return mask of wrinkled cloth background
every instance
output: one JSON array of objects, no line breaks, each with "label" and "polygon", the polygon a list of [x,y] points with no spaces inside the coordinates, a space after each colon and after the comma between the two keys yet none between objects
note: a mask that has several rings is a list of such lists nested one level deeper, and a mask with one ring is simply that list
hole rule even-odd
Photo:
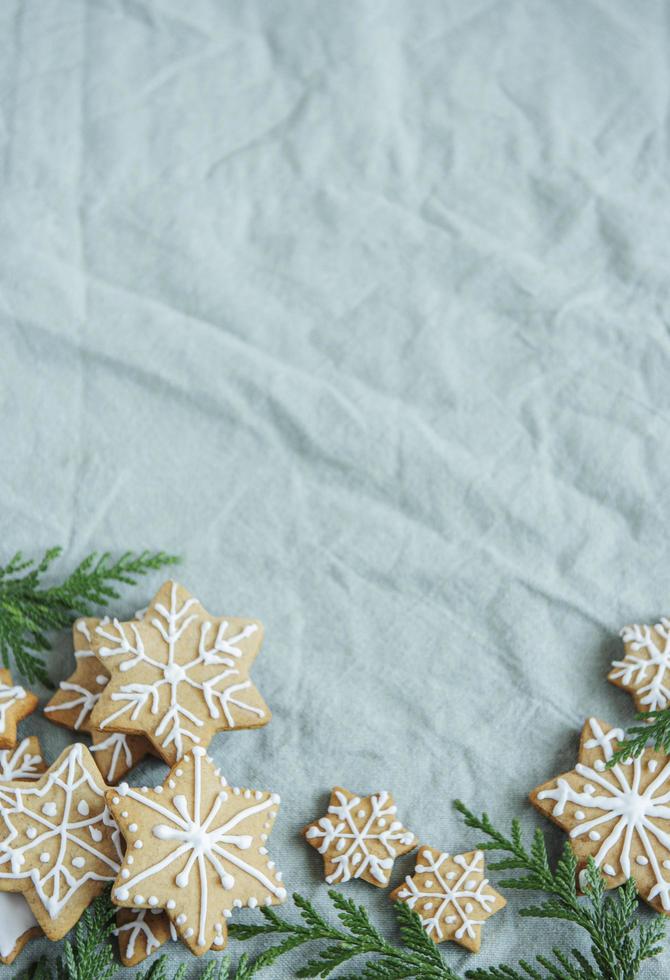
[{"label": "wrinkled cloth background", "polygon": [[[214,612],[257,616],[268,631],[253,677],[275,711],[269,728],[217,737],[212,750],[230,780],[280,792],[284,802],[270,846],[289,886],[327,908],[319,856],[298,838],[298,828],[323,811],[331,785],[395,792],[400,815],[420,839],[456,852],[477,841],[450,806],[457,795],[504,827],[519,813],[528,831],[541,824],[557,850],[564,836],[529,809],[526,792],[574,763],[580,725],[590,712],[623,726],[634,718],[631,699],[605,682],[609,660],[620,652],[619,627],[668,613],[668,262],[670,249],[668,5],[591,0],[452,2],[217,2],[213,0],[8,0],[0,5],[0,221],[1,549],[4,556],[60,543],[67,549],[53,580],[93,549],[164,548],[184,555],[178,577]],[[570,926],[520,919],[523,896],[510,895],[508,908],[488,923],[479,957],[444,947],[453,969],[490,964],[584,941]],[[387,893],[353,882],[346,893],[369,903],[376,921],[392,931]],[[50,760],[69,742],[68,734],[35,715],[21,730],[40,733]],[[125,593],[115,612],[125,616],[146,603],[162,580],[158,574]],[[50,663],[55,681],[71,671],[70,643],[60,636]],[[135,783],[164,778],[164,766],[148,761],[132,776]],[[646,979],[668,975],[669,951],[642,973]],[[33,942],[15,965],[24,967],[50,944]],[[267,975],[291,978],[296,968],[285,959]],[[394,883],[414,867],[411,855],[396,865]],[[175,964],[189,957],[177,946],[166,950]]]}]

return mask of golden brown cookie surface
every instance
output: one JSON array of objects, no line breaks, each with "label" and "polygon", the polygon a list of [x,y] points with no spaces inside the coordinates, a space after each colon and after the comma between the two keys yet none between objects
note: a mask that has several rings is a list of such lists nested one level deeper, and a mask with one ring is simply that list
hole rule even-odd
[{"label": "golden brown cookie surface", "polygon": [[120,862],[119,834],[106,805],[104,794],[107,789],[86,746],[77,743],[64,751],[52,766],[34,783],[16,781],[0,784],[0,891],[23,894],[41,928],[50,939],[60,940],[79,919],[84,910],[116,875]]},{"label": "golden brown cookie surface", "polygon": [[639,758],[606,768],[618,743],[624,737],[624,732],[592,717],[583,725],[578,760],[574,769],[546,782],[532,791],[530,797],[532,804],[568,833],[571,846],[583,868],[591,856],[602,872],[606,888],[621,885],[630,877],[634,878],[641,897],[661,912],[670,915],[670,810],[667,801],[670,796],[670,756],[647,748]]},{"label": "golden brown cookie surface", "polygon": [[404,882],[390,894],[391,900],[404,902],[421,917],[426,933],[436,942],[453,941],[473,952],[480,950],[482,925],[487,919],[505,906],[507,901],[490,885],[485,876],[484,854],[477,850],[452,856],[430,846],[420,846],[414,875],[406,877]]},{"label": "golden brown cookie surface", "polygon": [[38,698],[32,693],[20,685],[14,685],[9,670],[0,669],[0,749],[9,749],[15,746],[17,739],[17,723],[36,710],[38,703]]},{"label": "golden brown cookie surface", "polygon": [[112,676],[93,711],[92,722],[101,731],[145,735],[168,764],[172,764],[194,745],[207,746],[216,731],[234,728],[254,728],[268,723],[272,714],[249,677],[249,669],[259,650],[263,633],[260,622],[230,617],[218,618],[210,616],[198,601],[176,583],[167,581],[156,595],[141,621],[100,623],[92,635],[92,647]]},{"label": "golden brown cookie surface", "polygon": [[302,833],[310,845],[318,850],[323,857],[325,879],[330,884],[346,882],[353,878],[360,878],[378,887],[386,887],[389,882],[394,860],[417,846],[414,836],[396,817],[397,808],[391,795],[384,791],[365,797],[361,797],[341,787],[335,787],[332,791],[327,814],[305,827]]},{"label": "golden brown cookie surface", "polygon": [[127,847],[119,876],[112,890],[112,901],[127,908],[165,909],[180,938],[197,955],[226,946],[226,922],[235,908],[278,904],[287,897],[280,875],[268,854],[267,843],[280,803],[277,794],[229,786],[203,748],[197,746],[175,765],[161,787],[136,789],[123,784],[106,795]]}]

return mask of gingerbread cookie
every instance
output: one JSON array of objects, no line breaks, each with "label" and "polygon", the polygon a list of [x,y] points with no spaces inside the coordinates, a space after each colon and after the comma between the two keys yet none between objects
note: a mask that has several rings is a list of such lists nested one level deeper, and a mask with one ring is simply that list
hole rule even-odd
[{"label": "gingerbread cookie", "polygon": [[130,909],[121,908],[116,914],[117,928],[113,931],[118,940],[120,958],[124,966],[129,967],[136,966],[163,945],[167,940],[177,938],[176,933],[166,914],[162,910]]},{"label": "gingerbread cookie", "polygon": [[68,679],[60,683],[59,688],[44,709],[52,721],[77,732],[82,731],[90,733],[93,744],[91,751],[106,783],[113,784],[125,776],[151,749],[147,740],[139,736],[127,736],[120,733],[110,734],[97,731],[92,723],[91,714],[109,680],[109,674],[91,649],[91,633],[99,624],[109,623],[108,619],[81,618],[75,622],[73,628],[73,638],[76,669]]},{"label": "gingerbread cookie", "polygon": [[10,965],[20,953],[30,939],[40,936],[42,932],[33,913],[23,895],[0,892],[0,963]]},{"label": "gingerbread cookie", "polygon": [[624,659],[613,661],[608,677],[611,683],[631,693],[637,708],[640,712],[652,711],[666,708],[670,702],[670,620],[663,618],[653,626],[636,624],[625,627],[620,633],[624,642]]},{"label": "gingerbread cookie", "polygon": [[482,923],[506,905],[505,898],[492,888],[485,876],[484,854],[479,850],[451,856],[429,846],[421,846],[414,875],[406,877],[404,882],[389,895],[392,901],[401,901],[418,914],[428,935],[437,943],[453,941],[473,952],[480,951]]},{"label": "gingerbread cookie", "polygon": [[14,749],[5,749],[0,751],[0,784],[12,781],[29,781],[37,779],[46,769],[46,765],[43,759],[38,738],[34,736],[25,737]]},{"label": "gingerbread cookie", "polygon": [[267,724],[271,716],[269,709],[249,678],[249,669],[259,650],[263,633],[261,623],[231,617],[218,619],[211,617],[196,599],[175,582],[165,582],[141,621],[101,623],[92,636],[92,647],[112,675],[93,712],[92,722],[100,731],[145,734],[166,762],[173,765],[193,745],[207,746],[216,731],[234,728],[253,728]]},{"label": "gingerbread cookie", "polygon": [[394,859],[416,848],[415,836],[396,819],[397,809],[391,795],[384,791],[362,798],[341,787],[332,789],[327,815],[310,824],[303,830],[303,834],[310,845],[318,850],[323,857],[325,878],[329,884],[346,882],[353,878],[361,878],[378,887],[388,886]]},{"label": "gingerbread cookie", "polygon": [[197,746],[173,767],[164,783],[152,789],[134,789],[124,783],[106,795],[127,847],[118,879],[112,891],[112,901],[127,908],[165,909],[180,938],[198,956],[212,947],[223,949],[227,940],[226,921],[234,908],[279,904],[287,895],[273,861],[269,858],[266,843],[276,816],[280,800],[275,794],[229,786],[203,748]]},{"label": "gingerbread cookie", "polygon": [[0,669],[0,749],[9,749],[15,746],[17,738],[17,723],[36,710],[38,703],[38,698],[31,692],[19,685],[14,685],[9,670]]},{"label": "gingerbread cookie", "polygon": [[641,897],[659,911],[670,916],[670,809],[667,802],[670,797],[670,756],[647,748],[639,758],[606,768],[618,743],[624,736],[623,731],[591,717],[583,727],[577,764],[574,769],[541,785],[529,794],[532,804],[568,833],[571,846],[583,867],[590,855],[601,870],[606,888],[617,887],[633,876]]},{"label": "gingerbread cookie", "polygon": [[119,834],[106,805],[104,795],[106,787],[86,746],[77,743],[64,751],[53,765],[36,781],[29,783],[16,781],[0,784],[0,891],[23,894],[40,926],[50,940],[60,940],[76,923],[87,906],[117,874],[120,862]]}]

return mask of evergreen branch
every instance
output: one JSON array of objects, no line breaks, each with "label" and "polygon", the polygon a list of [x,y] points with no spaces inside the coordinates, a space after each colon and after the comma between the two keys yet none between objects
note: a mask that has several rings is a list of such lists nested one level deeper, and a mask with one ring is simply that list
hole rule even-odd
[{"label": "evergreen branch", "polygon": [[10,667],[10,657],[13,657],[18,673],[30,683],[37,681],[52,687],[41,653],[50,649],[46,632],[68,627],[77,616],[93,614],[94,607],[104,606],[119,597],[116,585],[134,585],[140,576],[177,562],[178,558],[160,551],[155,553],[144,551],[138,554],[127,552],[114,562],[108,552],[88,555],[61,584],[45,588],[41,587],[43,577],[63,549],[57,548],[48,549],[39,562],[25,560],[19,551],[4,567],[0,566],[0,658],[5,668]]},{"label": "evergreen branch", "polygon": [[658,954],[665,932],[665,918],[657,914],[649,923],[641,924],[636,917],[638,902],[635,884],[632,878],[613,895],[606,897],[603,879],[592,858],[588,859],[583,884],[587,902],[582,902],[577,892],[577,860],[567,841],[554,872],[549,864],[543,832],[537,829],[529,850],[524,846],[519,821],[514,819],[509,839],[494,828],[487,814],[477,817],[459,800],[454,805],[463,816],[467,826],[483,832],[487,838],[477,847],[490,851],[499,851],[509,856],[488,865],[491,870],[517,870],[525,873],[521,876],[500,881],[500,887],[542,892],[549,897],[543,903],[519,910],[522,916],[560,919],[574,923],[587,932],[591,941],[591,961],[575,949],[569,954],[553,949],[553,960],[539,955],[535,960],[547,972],[543,975],[525,961],[520,964],[521,972],[505,966],[492,969],[478,969],[465,973],[472,980],[593,980],[635,980],[644,961]]},{"label": "evergreen branch", "polygon": [[458,980],[457,975],[450,969],[425,931],[418,915],[401,902],[394,904],[404,946],[396,946],[387,941],[371,922],[366,909],[334,890],[328,893],[340,921],[339,925],[330,924],[302,895],[294,895],[294,901],[300,912],[302,922],[293,922],[283,918],[270,908],[261,908],[265,922],[257,925],[229,925],[229,932],[232,937],[242,940],[274,935],[280,941],[266,950],[250,964],[253,971],[270,965],[287,952],[315,942],[325,944],[314,958],[308,960],[294,975],[299,978],[327,978],[342,965],[359,957],[369,957],[355,974],[341,976],[341,980],[400,980],[405,977],[420,980]]},{"label": "evergreen branch", "polygon": [[607,765],[608,769],[619,763],[640,756],[646,747],[651,744],[655,750],[670,753],[670,707],[636,714],[636,720],[644,723],[633,726],[627,730],[625,740],[619,743]]}]

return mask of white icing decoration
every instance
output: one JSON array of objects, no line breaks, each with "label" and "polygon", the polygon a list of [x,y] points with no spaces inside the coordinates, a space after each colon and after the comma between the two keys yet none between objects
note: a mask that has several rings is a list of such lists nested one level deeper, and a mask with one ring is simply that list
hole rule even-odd
[{"label": "white icing decoration", "polygon": [[[119,832],[106,807],[99,812],[86,818],[75,815],[77,793],[85,786],[104,802],[104,792],[93,779],[82,763],[82,746],[77,743],[71,749],[58,767],[45,774],[42,785],[8,789],[0,788],[0,815],[7,830],[0,841],[0,869],[9,863],[11,871],[0,870],[0,879],[20,880],[29,878],[36,893],[50,918],[56,919],[78,889],[87,881],[113,881],[118,871],[120,862],[93,847],[79,832],[86,827],[95,839],[102,840],[103,835],[96,825],[104,827],[119,855]],[[80,848],[82,852],[94,856],[98,870],[89,869],[77,879],[66,862],[68,847]],[[37,836],[26,832],[27,843],[20,843],[21,835],[13,820],[15,816],[28,814],[39,828]],[[40,862],[50,865],[43,872],[37,868],[23,870],[27,855],[38,846]],[[50,799],[40,806],[40,801],[49,796],[56,787],[58,791],[58,803]],[[55,852],[53,857],[43,849],[46,843],[53,843]]]},{"label": "white icing decoration", "polygon": [[[263,709],[247,703],[241,698],[242,692],[253,687],[251,680],[236,680],[242,675],[237,665],[244,655],[237,645],[258,630],[257,624],[250,623],[234,636],[225,637],[230,623],[224,620],[220,623],[212,646],[207,646],[213,623],[206,620],[200,622],[200,637],[196,656],[185,664],[177,661],[177,644],[184,633],[197,616],[188,611],[200,605],[196,599],[190,597],[177,609],[177,584],[172,582],[170,609],[157,603],[150,624],[161,636],[165,644],[165,661],[157,660],[146,652],[140,631],[134,623],[123,624],[116,619],[109,625],[100,624],[95,632],[110,644],[99,649],[100,658],[123,657],[117,669],[125,674],[139,665],[152,667],[157,675],[153,683],[127,683],[111,694],[111,700],[121,706],[98,723],[101,730],[114,724],[121,716],[129,714],[130,720],[137,721],[141,711],[149,705],[151,715],[158,715],[161,689],[167,686],[169,690],[169,704],[151,732],[165,749],[174,744],[175,758],[181,758],[187,750],[185,740],[197,744],[201,738],[194,729],[203,728],[204,720],[179,702],[179,690],[184,686],[201,692],[203,705],[211,719],[219,720],[222,713],[229,728],[237,726],[233,710],[263,718],[266,714]],[[210,667],[225,668],[212,674]]]},{"label": "white icing decoration", "polygon": [[[128,901],[131,893],[136,886],[151,879],[185,856],[185,862],[173,879],[177,887],[184,888],[189,884],[192,871],[197,870],[200,894],[197,912],[198,926],[198,946],[204,946],[207,942],[205,933],[208,911],[207,862],[213,868],[226,892],[235,888],[237,871],[252,878],[265,890],[280,901],[286,897],[286,890],[240,856],[239,852],[250,851],[254,842],[253,835],[234,833],[236,828],[250,818],[274,805],[272,797],[267,797],[238,810],[222,823],[217,826],[216,819],[222,804],[221,794],[217,794],[207,814],[202,815],[202,761],[206,751],[196,746],[193,750],[193,800],[191,813],[187,798],[181,793],[172,798],[173,810],[125,784],[119,788],[125,798],[133,800],[159,816],[161,822],[153,824],[152,830],[153,838],[162,842],[175,842],[174,850],[127,881],[122,888],[116,890],[116,897],[121,901]],[[181,913],[175,920],[179,926],[187,920]]]},{"label": "white icing decoration", "polygon": [[26,692],[24,688],[18,685],[12,686],[0,681],[0,734],[4,733],[6,729],[6,725],[7,715],[10,710],[18,701],[23,700],[26,696]]},{"label": "white icing decoration", "polygon": [[[346,882],[353,878],[359,878],[367,869],[380,884],[386,884],[396,855],[395,842],[405,845],[413,844],[414,836],[404,828],[400,822],[395,820],[377,832],[373,832],[373,826],[383,816],[396,814],[396,807],[388,804],[389,794],[385,790],[370,797],[371,807],[370,814],[361,827],[355,821],[362,818],[354,811],[362,804],[359,796],[348,800],[342,791],[336,790],[337,804],[331,804],[328,809],[328,815],[321,818],[305,834],[309,840],[323,840],[317,850],[324,855],[334,842],[339,853],[330,859],[335,866],[334,872],[326,876],[327,883]],[[379,857],[367,848],[370,841],[379,842],[386,852],[386,857]]]},{"label": "white icing decoration", "polygon": [[151,919],[146,917],[153,915],[150,911],[145,909],[140,910],[132,909],[136,917],[116,928],[113,933],[117,938],[124,933],[128,933],[125,955],[128,960],[134,957],[136,943],[140,937],[144,937],[145,943],[145,953],[147,957],[162,945],[161,941],[155,935],[151,927]]},{"label": "white icing decoration", "polygon": [[31,755],[28,750],[30,742],[30,738],[24,738],[15,748],[0,751],[0,783],[17,780],[22,781],[39,779],[42,774],[40,768],[43,758],[39,755]]},{"label": "white icing decoration", "polygon": [[[664,878],[658,853],[659,847],[670,853],[670,835],[658,825],[670,819],[670,759],[644,790],[640,789],[643,772],[643,758],[635,758],[628,767],[617,764],[610,771],[613,781],[600,774],[599,768],[579,763],[575,766],[575,772],[597,786],[601,791],[599,795],[587,795],[574,789],[564,777],[557,778],[555,787],[538,793],[538,799],[555,800],[552,816],[563,816],[567,805],[584,806],[597,811],[597,815],[570,830],[570,837],[575,839],[585,835],[590,837],[596,826],[608,832],[593,858],[599,867],[609,860],[605,867],[609,874],[622,874],[627,878],[633,876],[631,849],[635,839],[644,852],[654,876],[655,883],[645,898],[650,901],[659,896],[664,910],[670,910],[670,882]],[[583,743],[587,750],[599,749],[603,768],[613,755],[612,742],[624,738],[621,729],[612,729],[606,735],[595,718],[588,721],[592,737]]]},{"label": "white icing decoration", "polygon": [[670,619],[663,618],[652,628],[663,642],[662,648],[656,643],[650,626],[635,624],[624,628],[621,633],[624,642],[630,646],[622,660],[613,661],[609,677],[613,680],[619,680],[639,697],[640,704],[644,706],[643,710],[656,710],[666,708],[670,700],[670,687],[666,681],[666,673],[670,668]]},{"label": "white icing decoration", "polygon": [[[447,878],[441,870],[442,864],[450,858],[445,852],[436,857],[425,851],[420,855],[425,864],[417,864],[415,871],[419,874],[429,873],[435,877],[436,887],[427,892],[413,878],[408,876],[398,895],[412,910],[419,900],[429,898],[430,902],[415,909],[421,917],[426,932],[438,940],[444,939],[443,923],[452,924],[460,918],[460,924],[453,937],[458,940],[465,935],[474,940],[483,918],[490,914],[497,896],[487,889],[488,881],[484,876],[484,860],[482,852],[475,852],[469,864],[464,855],[456,855],[451,859],[463,870],[454,883],[447,883]],[[475,902],[482,914],[482,919],[470,918],[475,908]],[[437,907],[431,916],[425,917],[423,911],[432,911],[437,903]]]},{"label": "white icing decoration", "polygon": [[16,947],[19,940],[27,931],[38,926],[37,921],[23,895],[19,894],[0,892],[0,956],[8,957]]}]

